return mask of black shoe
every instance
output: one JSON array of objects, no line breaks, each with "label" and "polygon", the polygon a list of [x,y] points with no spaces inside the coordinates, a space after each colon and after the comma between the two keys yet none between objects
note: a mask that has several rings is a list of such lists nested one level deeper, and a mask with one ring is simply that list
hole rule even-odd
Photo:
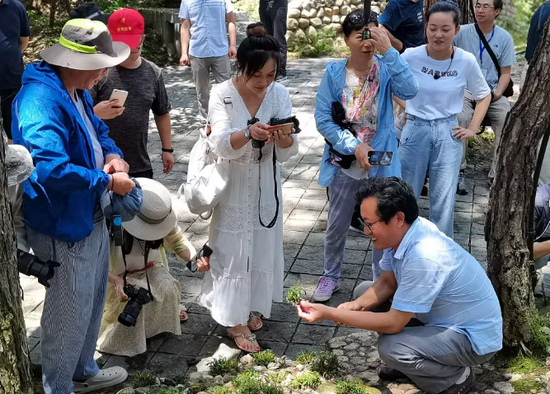
[{"label": "black shoe", "polygon": [[463,383],[459,384],[455,384],[449,388],[441,392],[440,394],[465,394],[471,392],[475,385],[475,375],[472,369],[470,367],[470,373],[469,375]]},{"label": "black shoe", "polygon": [[385,365],[381,365],[377,370],[378,375],[381,380],[390,381],[395,381],[401,379],[406,379],[407,377],[405,374],[400,371],[397,370],[392,368]]}]

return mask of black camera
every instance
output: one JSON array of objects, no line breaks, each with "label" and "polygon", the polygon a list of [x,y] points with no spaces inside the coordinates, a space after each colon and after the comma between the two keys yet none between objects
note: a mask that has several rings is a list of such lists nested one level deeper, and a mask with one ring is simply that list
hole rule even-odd
[{"label": "black camera", "polygon": [[153,300],[152,295],[149,290],[142,288],[136,287],[127,283],[124,287],[124,291],[129,299],[122,313],[118,317],[118,322],[126,326],[135,326],[138,317],[143,305],[148,303]]},{"label": "black camera", "polygon": [[51,285],[47,282],[54,276],[54,268],[59,267],[60,263],[49,260],[45,262],[31,254],[18,249],[17,253],[18,263],[18,270],[19,272],[29,276],[34,276],[38,279],[39,283],[48,288]]}]

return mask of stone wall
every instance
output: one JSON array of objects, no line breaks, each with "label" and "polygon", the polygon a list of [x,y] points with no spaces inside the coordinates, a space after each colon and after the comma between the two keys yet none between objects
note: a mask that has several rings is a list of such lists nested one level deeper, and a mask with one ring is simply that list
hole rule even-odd
[{"label": "stone wall", "polygon": [[[319,29],[328,28],[338,32],[341,31],[341,24],[347,14],[359,8],[363,9],[363,0],[293,0],[288,3],[287,36],[287,40],[290,42],[302,41],[307,35],[312,36],[316,34]],[[384,9],[386,2],[383,0],[378,2],[372,2],[371,9],[374,11],[379,12]]]}]

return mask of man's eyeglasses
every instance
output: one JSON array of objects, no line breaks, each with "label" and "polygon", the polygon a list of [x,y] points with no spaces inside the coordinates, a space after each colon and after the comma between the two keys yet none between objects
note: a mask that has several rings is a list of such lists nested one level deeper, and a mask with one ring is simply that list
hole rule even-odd
[{"label": "man's eyeglasses", "polygon": [[358,217],[359,222],[366,228],[368,229],[369,233],[371,233],[373,232],[372,227],[373,226],[379,222],[383,220],[381,219],[380,219],[372,223],[367,223],[360,217]]},{"label": "man's eyeglasses", "polygon": [[486,10],[493,8],[496,8],[493,6],[488,5],[490,4],[481,4],[477,3],[479,4],[475,4],[474,8],[477,10],[481,9]]}]

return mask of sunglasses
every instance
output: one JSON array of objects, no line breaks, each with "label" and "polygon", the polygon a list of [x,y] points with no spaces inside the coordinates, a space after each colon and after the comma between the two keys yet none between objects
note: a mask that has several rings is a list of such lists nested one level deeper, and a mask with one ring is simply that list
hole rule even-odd
[{"label": "sunglasses", "polygon": [[379,222],[383,220],[381,219],[380,219],[372,223],[367,223],[360,217],[358,217],[359,222],[366,228],[368,229],[369,233],[371,233],[373,232],[372,227],[373,226]]}]

